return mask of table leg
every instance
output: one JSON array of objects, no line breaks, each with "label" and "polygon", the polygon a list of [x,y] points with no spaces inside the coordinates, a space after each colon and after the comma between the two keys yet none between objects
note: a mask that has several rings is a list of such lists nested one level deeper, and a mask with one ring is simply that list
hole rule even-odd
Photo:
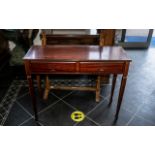
[{"label": "table leg", "polygon": [[38,89],[40,97],[42,97],[42,95],[41,82],[40,75],[37,75],[36,78]]},{"label": "table leg", "polygon": [[33,83],[32,78],[31,76],[27,76],[27,78],[29,86],[29,91],[32,99],[32,103],[35,117],[36,122],[38,120],[37,109],[36,104],[36,100],[35,96]]},{"label": "table leg", "polygon": [[44,100],[47,100],[49,94],[50,88],[50,83],[48,75],[46,75],[45,86],[44,98],[43,96]]},{"label": "table leg", "polygon": [[117,77],[117,74],[114,74],[113,77],[112,85],[110,98],[109,105],[110,107],[111,105],[113,100],[113,96],[115,88],[116,81]]},{"label": "table leg", "polygon": [[100,86],[101,76],[99,76],[97,77],[96,88],[96,102],[99,102],[100,100]]},{"label": "table leg", "polygon": [[117,120],[119,113],[122,101],[125,88],[126,84],[127,78],[126,76],[122,76],[121,84],[119,94],[117,105],[117,107],[115,117]]}]

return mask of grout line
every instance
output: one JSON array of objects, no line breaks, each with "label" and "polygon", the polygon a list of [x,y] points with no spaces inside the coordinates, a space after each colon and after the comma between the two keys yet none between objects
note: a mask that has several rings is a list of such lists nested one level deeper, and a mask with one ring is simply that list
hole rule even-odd
[{"label": "grout line", "polygon": [[[138,107],[136,112],[134,114],[135,116],[134,117],[136,116],[152,124],[153,125],[155,125],[153,122],[147,119],[142,116],[137,115],[138,111],[139,113],[140,108],[143,108],[141,107],[148,104],[144,103]],[[123,109],[131,113],[133,113],[129,110],[127,109],[129,108],[122,107],[122,109]],[[131,123],[131,122],[134,118],[129,122]],[[127,124],[129,125],[128,122]]]},{"label": "grout line", "polygon": [[101,125],[89,117],[87,116],[85,117],[88,119],[98,126],[102,126]]},{"label": "grout line", "polygon": [[80,122],[76,122],[76,123],[72,125],[74,126],[78,126],[76,125]]},{"label": "grout line", "polygon": [[[17,126],[20,126],[29,121],[32,119],[34,119],[34,117],[31,117],[27,119],[19,125]],[[35,122],[42,126],[45,126],[43,124],[38,121],[33,120],[35,121]]]},{"label": "grout line", "polygon": [[3,120],[3,117],[1,113],[0,114],[0,115],[2,118]]},{"label": "grout line", "polygon": [[[4,96],[0,102],[0,105],[2,105],[7,98],[8,97],[8,93],[10,93],[10,92],[13,88],[15,84],[14,85],[15,81],[14,79],[11,84],[7,90]],[[20,86],[19,84],[18,89],[21,89],[19,87],[23,86],[21,84]],[[18,90],[16,93],[17,96],[18,92]]]},{"label": "grout line", "polygon": [[52,104],[45,108],[39,112],[38,111],[38,115],[39,115],[47,110],[52,107],[61,100],[58,100],[56,101]]},{"label": "grout line", "polygon": [[[140,118],[141,118],[147,121],[148,122],[149,122],[154,125],[154,123],[152,121],[148,120],[141,116],[138,116],[137,113],[139,112],[140,108],[143,108],[141,107],[148,104],[144,103],[138,107],[136,113],[135,111],[134,117],[137,116]],[[130,121],[130,119],[126,125],[129,125],[130,122],[131,124],[131,122],[134,118]]]},{"label": "grout line", "polygon": [[136,115],[136,111],[134,115],[133,113],[133,115],[130,119],[125,125],[125,126],[129,126],[129,125],[132,121]]},{"label": "grout line", "polygon": [[6,113],[4,117],[3,116],[2,121],[0,125],[4,125],[4,124],[8,117],[13,106],[15,102],[13,102],[10,108]]},{"label": "grout line", "polygon": [[42,126],[46,126],[44,125],[39,121],[37,121],[38,124]]},{"label": "grout line", "polygon": [[139,106],[136,111],[130,119],[126,124],[126,126],[128,126],[137,114],[140,109],[144,104],[143,104]]},{"label": "grout line", "polygon": [[88,115],[92,112],[99,106],[101,105],[99,104],[101,104],[105,101],[109,99],[106,99],[110,96],[105,97],[100,103],[99,103],[92,109],[88,112],[85,114]]},{"label": "grout line", "polygon": [[[10,105],[8,109],[5,114],[5,115],[2,119],[2,121],[0,125],[4,125],[5,122],[13,106],[15,102],[15,98],[16,98],[22,86],[22,84],[20,83],[17,88],[18,88],[16,91],[16,92],[15,96],[12,97],[14,97],[11,101],[12,105],[11,103],[11,107]],[[13,80],[6,93],[4,97],[0,103],[1,104],[2,103],[3,104],[6,99],[8,94],[10,93],[11,89],[13,89],[13,85],[14,87],[15,83],[17,80]]]},{"label": "grout line", "polygon": [[[105,96],[104,97],[101,93],[100,96],[103,98],[108,98],[108,96],[110,100],[111,90],[111,89],[110,87],[110,92]],[[114,96],[116,89],[114,89],[114,90],[113,99],[114,97]]]},{"label": "grout line", "polygon": [[19,126],[20,126],[32,119],[34,118],[32,117],[29,118],[25,120],[25,121],[18,125]]},{"label": "grout line", "polygon": [[16,98],[18,99],[15,100],[18,100],[27,95],[28,94],[30,93],[28,92],[27,92],[22,95]]},{"label": "grout line", "polygon": [[[61,100],[63,102],[75,110],[79,110],[65,101],[63,99],[72,94],[74,91],[73,91],[63,97],[61,98],[60,98],[56,95],[53,93],[51,93],[51,94],[59,99],[59,100],[54,103],[51,105],[47,107],[38,113],[38,114],[42,114],[40,113],[44,112],[53,106],[58,102]],[[89,117],[87,115],[91,113],[93,111],[102,103],[106,100],[108,100],[107,97],[108,99],[109,95],[105,97],[105,96],[100,95],[103,99],[103,101],[102,101],[98,104],[92,109],[88,112],[87,113],[86,115],[85,113],[86,118],[88,119],[97,125],[99,126],[101,125]],[[33,117],[22,105],[21,106],[26,112],[30,114],[31,117]],[[28,95],[28,92],[26,93],[20,97],[18,99],[26,95],[27,93]],[[73,125],[75,126],[79,123],[81,122],[78,122]],[[38,123],[40,123],[42,125],[39,121]],[[105,85],[107,85],[106,83]],[[111,85],[110,83],[109,85]]]},{"label": "grout line", "polygon": [[23,109],[26,113],[32,117],[34,116],[26,109],[16,100],[15,102]]},{"label": "grout line", "polygon": [[[132,113],[132,111],[127,108],[124,106],[125,107],[121,107],[120,111],[122,109],[128,111],[126,112]],[[124,102],[124,104],[125,104],[125,103]],[[138,108],[138,107],[137,106],[137,108]]]},{"label": "grout line", "polygon": [[75,110],[79,111],[78,110],[78,109],[70,104],[63,100],[60,100],[63,102],[67,105]]},{"label": "grout line", "polygon": [[[38,115],[39,115],[47,110],[52,107],[57,103],[60,101],[59,96],[58,98],[55,94],[51,93],[50,94],[54,96],[59,100],[56,101],[52,104],[43,109],[39,112],[38,111]],[[67,96],[67,95],[66,94],[66,96]]]},{"label": "grout line", "polygon": [[[75,110],[79,110],[73,106],[65,101],[61,99],[59,99],[70,107],[74,109]],[[97,125],[100,126],[100,124],[99,124],[93,120],[85,114],[85,117]],[[75,126],[81,122],[78,122],[73,125]],[[101,103],[102,103],[102,102],[101,101]]]},{"label": "grout line", "polygon": [[68,94],[61,98],[57,96],[57,95],[52,92],[49,94],[51,94],[58,98],[59,99],[63,99],[67,97],[73,93],[75,91],[73,91],[69,93]]},{"label": "grout line", "polygon": [[150,124],[155,125],[152,121],[149,120],[144,118],[145,117],[139,116],[136,114],[136,116],[148,122],[148,123],[152,123]]},{"label": "grout line", "polygon": [[[102,126],[101,125],[89,117],[87,116],[85,116],[86,118],[98,126]],[[80,122],[76,122],[73,126],[78,126],[76,125],[80,124]]]},{"label": "grout line", "polygon": [[55,98],[56,96],[59,100],[60,101],[61,101],[66,104],[70,107],[74,109],[75,110],[79,110],[73,106],[65,101],[66,100],[62,100],[65,98],[59,98],[59,97],[55,95]]},{"label": "grout line", "polygon": [[[59,99],[60,100],[55,101],[52,105],[50,105],[39,112],[38,111],[38,115],[39,115],[47,110],[52,107],[61,100],[60,99],[60,98],[55,95],[56,94],[51,93],[51,94]],[[73,91],[63,97],[64,98],[70,95]],[[31,115],[32,117],[34,116],[32,115]],[[25,108],[24,109],[27,111]],[[29,112],[28,111],[28,113],[29,113]]]}]

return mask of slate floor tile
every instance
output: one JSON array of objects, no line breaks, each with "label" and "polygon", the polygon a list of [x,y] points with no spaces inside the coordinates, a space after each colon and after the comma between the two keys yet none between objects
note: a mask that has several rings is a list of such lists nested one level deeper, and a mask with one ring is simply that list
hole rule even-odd
[{"label": "slate floor tile", "polygon": [[14,103],[13,107],[12,107],[11,111],[8,116],[7,119],[8,120],[6,120],[4,125],[7,126],[15,126],[19,125],[27,119],[31,117],[31,116],[24,111],[17,103]]},{"label": "slate floor tile", "polygon": [[35,121],[34,118],[31,119],[22,124],[21,126],[40,126],[40,124]]},{"label": "slate floor tile", "polygon": [[151,126],[155,125],[155,124],[154,124],[151,122],[140,117],[136,116],[135,116],[133,120],[129,123],[129,126]]},{"label": "slate floor tile", "polygon": [[97,124],[90,120],[86,118],[81,122],[80,122],[75,126],[97,126]]},{"label": "slate floor tile", "polygon": [[[49,94],[49,96],[47,100],[45,101],[38,96],[40,95],[36,95],[37,104],[37,108],[38,112],[39,112],[48,106],[50,106],[50,105],[55,103],[55,102],[59,100],[58,98],[51,94]],[[20,104],[33,115],[34,115],[32,104],[31,97],[28,93],[27,95],[26,95],[22,97],[17,100],[19,103]]]},{"label": "slate floor tile", "polygon": [[7,87],[5,88],[3,87],[2,89],[0,86],[0,103],[2,101],[8,89]]},{"label": "slate floor tile", "polygon": [[63,98],[68,96],[73,92],[69,90],[51,90],[50,94],[51,93],[55,95],[60,98]]},{"label": "slate floor tile", "polygon": [[39,123],[40,121],[43,125],[48,126],[70,126],[74,124],[76,123],[71,119],[71,115],[73,111],[74,113],[74,109],[73,109],[64,103],[65,102],[60,101],[54,105],[50,108],[39,115]]},{"label": "slate floor tile", "polygon": [[137,116],[139,116],[145,119],[150,121],[155,124],[155,106],[149,106],[146,104],[144,105],[140,108],[140,109],[137,114]]},{"label": "slate floor tile", "polygon": [[29,88],[24,86],[23,85],[19,92],[17,98],[17,99],[23,96],[24,95],[29,93]]},{"label": "slate floor tile", "polygon": [[126,125],[126,124],[130,119],[132,117],[132,113],[131,113],[127,111],[122,108],[120,110],[119,116],[117,122],[115,122],[115,115],[116,109],[116,105],[112,105],[111,107],[108,107],[108,102],[107,100],[105,101],[98,106],[95,110],[91,112],[88,116],[96,122],[104,126],[118,125],[123,126],[121,125]]},{"label": "slate floor tile", "polygon": [[76,108],[76,109],[81,111],[85,113],[87,113],[103,101],[103,99],[101,96],[101,100],[98,104],[95,100],[95,94],[94,92],[80,91],[75,91],[74,93],[64,99],[64,101],[68,103],[72,106]]},{"label": "slate floor tile", "polygon": [[111,85],[103,85],[101,89],[101,96],[104,98],[109,96],[111,91]]}]

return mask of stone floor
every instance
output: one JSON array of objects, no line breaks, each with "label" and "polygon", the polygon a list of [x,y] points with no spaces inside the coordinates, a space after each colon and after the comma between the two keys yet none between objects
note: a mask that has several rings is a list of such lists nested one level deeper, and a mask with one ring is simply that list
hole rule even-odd
[{"label": "stone floor", "polygon": [[[155,48],[150,48],[147,50],[127,50],[128,55],[131,57],[132,61],[130,68],[125,92],[123,102],[117,122],[114,122],[114,117],[117,99],[120,81],[121,77],[118,77],[114,97],[113,104],[109,109],[107,106],[109,99],[109,94],[111,85],[102,85],[101,99],[100,103],[95,103],[95,94],[92,92],[68,91],[51,91],[48,101],[43,101],[36,92],[38,104],[38,109],[39,121],[35,123],[31,103],[31,99],[28,92],[28,88],[26,82],[23,83],[17,95],[13,101],[12,106],[9,111],[5,120],[1,125],[10,126],[32,126],[36,125],[55,126],[73,126],[109,126],[113,125],[130,126],[150,126],[155,125],[155,86],[154,82],[155,76]],[[0,100],[2,101],[7,92],[7,90],[11,84],[12,80],[14,80],[16,76],[9,76],[9,71],[7,71],[5,76],[0,76],[1,80],[0,85]],[[71,120],[70,115],[74,110],[79,110],[85,113],[86,117],[85,117],[84,121],[77,123]],[[23,79],[18,77],[19,81],[22,81]],[[17,85],[14,86],[17,87]]]}]

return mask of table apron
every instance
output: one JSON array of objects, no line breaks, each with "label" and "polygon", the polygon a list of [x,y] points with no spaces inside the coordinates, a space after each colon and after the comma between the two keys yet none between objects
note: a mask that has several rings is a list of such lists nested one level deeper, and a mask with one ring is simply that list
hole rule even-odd
[{"label": "table apron", "polygon": [[98,74],[96,75],[101,74],[122,74],[124,70],[124,66],[125,66],[123,62],[114,63],[104,62],[77,62],[79,63],[73,62],[31,62],[30,65],[30,70],[32,74]]}]

